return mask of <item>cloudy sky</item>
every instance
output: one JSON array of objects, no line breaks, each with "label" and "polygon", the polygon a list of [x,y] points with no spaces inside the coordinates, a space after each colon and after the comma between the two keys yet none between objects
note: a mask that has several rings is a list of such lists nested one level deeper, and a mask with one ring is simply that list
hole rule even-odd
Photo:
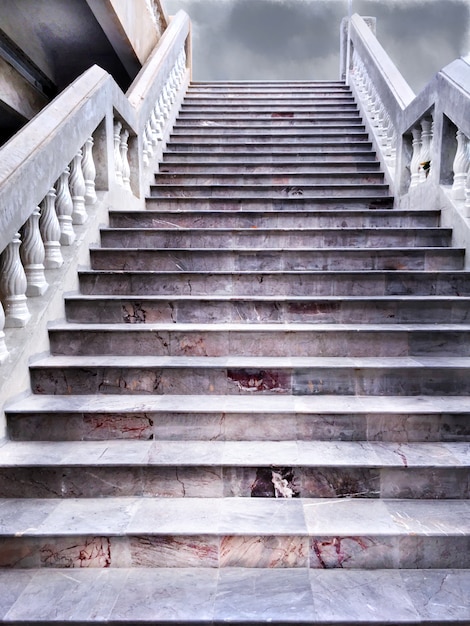
[{"label": "cloudy sky", "polygon": [[[190,15],[193,26],[193,80],[256,79],[338,79],[339,63],[339,27],[342,17],[347,14],[348,0],[161,0],[170,15],[183,8]],[[432,78],[437,71],[453,60],[470,52],[470,0],[353,0],[354,12],[377,17],[377,37],[416,93]]]}]

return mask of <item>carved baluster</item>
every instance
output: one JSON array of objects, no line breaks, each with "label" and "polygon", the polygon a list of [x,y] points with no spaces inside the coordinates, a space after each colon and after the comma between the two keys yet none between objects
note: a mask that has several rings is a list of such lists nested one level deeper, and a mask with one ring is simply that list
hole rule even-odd
[{"label": "carved baluster", "polygon": [[5,326],[5,314],[2,305],[0,301],[0,363],[4,362],[8,356],[8,350],[5,341],[5,334],[3,330]]},{"label": "carved baluster", "polygon": [[165,104],[163,94],[163,90],[159,98],[158,102],[159,108],[160,109],[163,121],[163,125],[168,116],[166,112]]},{"label": "carved baluster", "polygon": [[144,129],[144,134],[146,135],[147,139],[147,148],[149,157],[149,161],[153,156],[154,152],[152,142],[152,133],[151,129],[150,124],[151,123],[147,122]]},{"label": "carved baluster", "polygon": [[149,121],[150,133],[153,145],[156,146],[158,145],[158,123],[156,117],[155,110],[153,109],[150,115]]},{"label": "carved baluster", "polygon": [[150,162],[149,142],[148,139],[146,129],[145,127],[142,134],[142,157],[144,166],[148,166]]},{"label": "carved baluster", "polygon": [[69,188],[69,176],[70,170],[67,166],[59,178],[56,184],[56,189],[57,195],[55,205],[61,231],[60,240],[61,245],[68,246],[72,244],[76,236],[73,227],[72,222],[73,204]]},{"label": "carved baluster", "polygon": [[89,137],[86,141],[83,147],[82,169],[85,183],[85,202],[88,206],[94,204],[97,200],[95,189],[96,168],[94,163],[93,154],[93,146],[94,142],[93,137]]},{"label": "carved baluster", "polygon": [[70,165],[70,174],[69,183],[73,206],[72,219],[74,224],[81,224],[85,223],[88,217],[85,205],[85,195],[86,187],[81,165],[82,159],[82,150],[80,149],[74,157]]},{"label": "carved baluster", "polygon": [[429,174],[431,167],[431,154],[432,132],[432,119],[428,118],[424,118],[421,122],[422,133],[421,137],[422,145],[420,157],[420,165],[419,178],[420,182],[424,182]]},{"label": "carved baluster", "polygon": [[39,226],[40,211],[37,207],[26,222],[23,228],[23,242],[20,249],[20,253],[27,281],[26,295],[30,297],[36,297],[44,294],[48,287],[44,271],[45,248],[41,236]]},{"label": "carved baluster", "polygon": [[27,306],[26,290],[27,288],[27,281],[24,269],[21,262],[19,250],[21,242],[20,234],[16,233],[12,241],[2,253],[0,263],[0,267],[1,293],[5,316],[5,327],[24,327],[31,316]]},{"label": "carved baluster", "polygon": [[118,121],[114,122],[114,133],[113,137],[114,143],[114,158],[115,176],[117,184],[123,186],[122,167],[122,161],[120,148],[122,123]]},{"label": "carved baluster", "polygon": [[167,119],[169,118],[171,109],[170,99],[169,94],[168,83],[167,81],[163,89],[163,108],[164,118]]},{"label": "carved baluster", "polygon": [[418,127],[414,127],[411,132],[412,132],[412,156],[410,164],[410,168],[411,178],[410,189],[418,185],[420,181],[420,166],[421,158],[420,160],[421,148],[421,131]]},{"label": "carved baluster", "polygon": [[158,141],[162,141],[163,139],[163,121],[160,109],[158,102],[156,103],[154,110],[154,117],[156,125],[156,136]]},{"label": "carved baluster", "polygon": [[452,189],[452,197],[456,200],[465,200],[465,193],[467,174],[470,166],[469,151],[469,141],[465,134],[462,131],[458,130],[456,134],[457,144],[457,149],[453,164],[453,171],[454,177]]},{"label": "carved baluster", "polygon": [[63,259],[62,255],[60,242],[61,232],[59,221],[55,209],[55,204],[56,194],[54,188],[51,188],[41,204],[40,230],[45,250],[45,254],[44,265],[46,269],[52,269],[61,267],[63,263]]},{"label": "carved baluster", "polygon": [[122,173],[123,185],[125,189],[131,191],[130,180],[130,168],[128,158],[128,146],[129,132],[126,128],[121,135],[121,141],[120,146],[122,165]]}]

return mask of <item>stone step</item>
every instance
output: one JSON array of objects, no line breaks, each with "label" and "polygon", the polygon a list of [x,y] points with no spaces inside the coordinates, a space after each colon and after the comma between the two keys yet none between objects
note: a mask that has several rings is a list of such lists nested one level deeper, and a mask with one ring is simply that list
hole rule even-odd
[{"label": "stone step", "polygon": [[373,194],[380,197],[389,197],[389,186],[380,182],[362,183],[358,181],[349,183],[336,182],[332,183],[305,183],[291,184],[287,183],[275,184],[223,184],[206,185],[189,183],[184,185],[157,184],[151,185],[150,192],[152,198],[170,198],[174,197],[193,198],[238,198],[261,198],[269,200],[292,197],[296,198],[300,196],[311,199],[322,198],[332,199],[340,197],[342,202],[348,196],[366,198]]},{"label": "stone step", "polygon": [[219,271],[243,271],[260,272],[311,270],[321,271],[358,270],[437,270],[458,270],[463,268],[464,250],[457,248],[373,248],[369,249],[353,248],[298,248],[294,249],[258,248],[223,249],[169,248],[165,249],[127,248],[90,248],[90,257],[91,269],[99,270],[146,271],[209,271],[215,267]]},{"label": "stone step", "polygon": [[83,498],[5,499],[2,504],[1,542],[4,548],[1,553],[1,566],[15,568],[68,568],[72,580],[75,568],[169,567],[226,568],[299,568],[303,571],[329,569],[362,569],[468,568],[470,560],[468,545],[470,530],[470,500],[371,499],[229,498],[111,498]]},{"label": "stone step", "polygon": [[70,396],[32,395],[11,401],[5,407],[9,436],[12,440],[55,441],[96,441],[122,439],[177,441],[272,441],[290,439],[294,441],[389,441],[397,445],[409,442],[470,442],[470,410],[466,396],[381,396],[313,395],[309,396],[273,395],[224,396],[216,395],[143,395],[136,401],[136,395],[119,394]]},{"label": "stone step", "polygon": [[295,618],[295,624],[326,626],[366,626],[377,623],[377,616],[389,626],[424,624],[465,624],[468,619],[467,601],[470,571],[465,569],[418,569],[362,571],[342,569],[270,568],[157,568],[93,568],[67,569],[0,570],[0,579],[4,591],[0,619],[11,624],[67,624],[71,625],[125,623],[132,615],[134,623],[167,626],[171,624],[196,624],[216,626],[235,621],[243,625],[288,624]]},{"label": "stone step", "polygon": [[277,173],[268,172],[264,173],[213,173],[209,172],[203,173],[185,173],[181,174],[160,172],[155,175],[155,185],[151,189],[158,189],[168,186],[176,186],[184,192],[189,188],[204,186],[221,188],[225,190],[228,185],[235,186],[235,195],[239,188],[243,188],[250,186],[260,187],[265,189],[272,185],[278,192],[278,185],[302,186],[298,191],[301,196],[304,186],[315,188],[318,185],[366,185],[379,184],[384,185],[384,176],[382,172],[364,171],[353,171],[345,172],[332,170],[331,171],[304,173],[286,171]]},{"label": "stone step", "polygon": [[315,129],[308,133],[301,129],[285,129],[279,134],[271,131],[257,132],[253,129],[251,133],[244,135],[238,132],[238,128],[233,131],[223,133],[219,130],[214,134],[186,130],[180,133],[173,133],[170,140],[172,146],[187,143],[194,143],[198,145],[215,145],[220,148],[221,143],[251,145],[264,145],[268,144],[281,145],[292,145],[296,144],[307,145],[327,146],[332,143],[352,142],[365,143],[369,141],[368,133],[362,130],[348,129],[344,131]]},{"label": "stone step", "polygon": [[109,223],[111,228],[197,228],[204,229],[216,227],[221,228],[303,228],[307,229],[330,228],[370,229],[377,228],[437,228],[440,223],[440,211],[434,210],[365,209],[361,210],[348,209],[344,210],[325,209],[305,207],[301,210],[292,210],[287,207],[282,210],[273,209],[269,211],[260,210],[226,211],[204,211],[188,208],[182,208],[174,210],[161,210],[148,208],[142,211],[110,209],[109,214]]},{"label": "stone step", "polygon": [[294,141],[290,143],[283,142],[261,143],[252,142],[248,144],[244,143],[224,142],[224,148],[216,142],[211,143],[187,142],[175,138],[166,146],[166,154],[174,158],[180,153],[194,153],[205,160],[208,155],[219,155],[223,158],[233,159],[233,155],[242,156],[248,155],[249,160],[259,158],[264,162],[269,162],[270,158],[274,159],[278,158],[285,159],[287,153],[291,159],[295,154],[300,161],[307,157],[321,160],[330,159],[332,155],[348,155],[354,160],[359,156],[364,156],[370,160],[376,158],[370,141],[352,141],[304,142],[300,143]]},{"label": "stone step", "polygon": [[249,123],[269,122],[280,123],[284,122],[289,123],[293,121],[304,121],[319,124],[331,121],[360,121],[362,118],[358,109],[349,108],[345,111],[338,110],[309,112],[301,110],[279,111],[274,112],[266,111],[257,111],[245,112],[243,106],[238,109],[230,112],[225,112],[216,110],[206,111],[190,111],[180,110],[176,119],[177,124],[186,121],[190,121],[204,124],[206,121],[215,120],[213,121],[241,122],[245,121]]},{"label": "stone step", "polygon": [[470,324],[442,324],[438,326],[421,324],[362,324],[359,329],[358,324],[311,324],[291,322],[288,328],[275,324],[260,323],[255,325],[231,323],[222,320],[218,323],[122,324],[78,324],[57,322],[49,325],[50,350],[53,355],[81,356],[86,355],[157,356],[190,356],[217,357],[221,356],[300,357],[358,357],[445,356],[470,356]]},{"label": "stone step", "polygon": [[169,323],[205,323],[222,322],[256,325],[268,323],[272,324],[309,323],[314,325],[326,323],[335,324],[380,324],[385,325],[431,323],[460,324],[470,322],[470,298],[461,296],[378,296],[348,297],[336,296],[324,297],[302,296],[229,296],[225,295],[137,296],[112,296],[70,295],[65,298],[65,308],[67,320],[73,323],[119,323],[136,324]]},{"label": "stone step", "polygon": [[365,129],[362,120],[358,115],[330,116],[325,115],[319,116],[274,117],[270,116],[260,117],[226,117],[222,118],[215,116],[210,119],[202,119],[182,114],[177,119],[173,127],[174,132],[181,132],[186,129],[199,130],[206,132],[214,132],[218,130],[231,130],[235,129],[243,133],[248,133],[255,129],[265,130],[270,129],[283,129],[296,128],[309,129],[314,128]]},{"label": "stone step", "polygon": [[326,626],[366,626],[377,623],[377,614],[387,626],[465,624],[468,617],[467,600],[470,571],[465,569],[436,569],[431,571],[420,569],[362,571],[343,569],[259,568],[144,568],[131,568],[84,568],[71,570],[63,569],[0,570],[0,576],[4,597],[1,605],[0,620],[13,624],[67,624],[71,625],[125,623],[131,614],[139,624],[163,625],[196,624],[216,626],[235,621],[243,625],[288,624],[295,617],[295,624]]},{"label": "stone step", "polygon": [[182,106],[183,110],[196,107],[203,113],[206,107],[210,109],[215,108],[235,107],[240,109],[261,108],[269,108],[274,111],[280,107],[284,109],[308,107],[310,109],[330,107],[340,107],[357,106],[352,93],[323,94],[319,93],[313,94],[309,93],[301,94],[278,94],[274,96],[270,94],[190,94],[185,97]]},{"label": "stone step", "polygon": [[[387,195],[380,196],[371,194],[367,196],[351,195],[343,195],[335,197],[324,195],[318,195],[314,198],[302,195],[286,195],[282,197],[258,197],[254,196],[250,197],[228,196],[221,197],[209,196],[206,192],[206,197],[170,197],[161,195],[157,198],[153,196],[146,199],[146,205],[149,210],[172,211],[204,211],[208,212],[219,211],[231,212],[262,211],[266,212],[275,211],[314,211],[323,210],[333,211],[366,210],[371,213],[381,209],[393,209],[393,198]],[[377,184],[372,187],[377,190]]]},{"label": "stone step", "polygon": [[446,356],[364,357],[269,357],[225,356],[217,357],[195,356],[184,357],[180,356],[92,356],[50,356],[38,359],[30,365],[31,385],[34,393],[50,395],[115,394],[172,394],[191,395],[198,394],[237,395],[263,393],[298,395],[402,395],[450,395],[465,396],[470,393],[470,358]]},{"label": "stone step", "polygon": [[280,102],[272,102],[268,98],[265,103],[250,104],[246,103],[241,104],[226,102],[206,104],[199,102],[183,102],[179,112],[195,114],[202,118],[210,116],[214,113],[219,113],[231,115],[235,113],[273,115],[280,114],[294,115],[301,114],[332,114],[337,113],[341,115],[353,111],[357,111],[357,105],[353,99],[348,101],[338,100],[329,100],[313,102],[311,99]]},{"label": "stone step", "polygon": [[259,135],[264,136],[282,137],[286,136],[299,135],[303,137],[316,137],[326,132],[327,137],[335,133],[345,133],[350,134],[361,133],[365,133],[365,126],[360,123],[347,123],[339,124],[323,122],[317,125],[309,123],[282,125],[278,123],[274,119],[273,123],[261,125],[248,125],[244,122],[237,125],[217,124],[214,122],[202,122],[198,124],[190,124],[186,123],[183,125],[176,124],[172,130],[172,137],[189,136],[187,135],[209,137],[214,135],[218,137],[225,136],[228,138],[235,136],[255,137]]},{"label": "stone step", "polygon": [[470,494],[470,452],[468,443],[438,442],[426,443],[291,441],[175,441],[112,440],[97,442],[9,442],[3,446],[0,462],[0,498],[91,498],[96,497],[235,498],[335,498],[468,499]]},{"label": "stone step", "polygon": [[276,177],[287,172],[296,175],[327,174],[331,172],[340,172],[346,176],[355,173],[369,174],[371,172],[376,173],[380,171],[380,162],[372,161],[362,163],[326,161],[317,163],[307,163],[293,160],[276,163],[249,163],[235,160],[231,162],[223,162],[205,161],[199,158],[189,163],[176,159],[167,159],[159,165],[158,178],[164,173],[193,175],[197,174],[211,176],[215,174],[268,175]]},{"label": "stone step", "polygon": [[169,229],[167,222],[166,228],[102,228],[100,232],[101,247],[144,248],[231,248],[244,247],[292,248],[299,245],[303,247],[308,246],[314,248],[341,247],[371,248],[382,247],[406,247],[410,246],[425,247],[445,247],[451,244],[452,233],[451,229],[400,228],[328,229],[286,228],[247,228],[227,229],[215,227],[209,228],[183,228],[175,225]]},{"label": "stone step", "polygon": [[216,151],[211,148],[207,151],[202,149],[197,152],[193,150],[187,152],[181,151],[171,152],[171,144],[168,144],[168,151],[164,153],[160,167],[165,167],[166,163],[205,165],[209,164],[222,167],[225,163],[234,165],[236,164],[249,167],[258,166],[272,166],[274,172],[278,164],[290,164],[294,166],[302,166],[310,168],[309,171],[315,171],[315,167],[323,167],[333,164],[338,167],[343,166],[357,168],[367,164],[376,163],[376,157],[374,152],[370,150],[340,150],[338,146],[321,151],[310,152],[303,150],[301,145],[299,151],[291,152],[272,150],[258,151],[254,153],[248,150],[243,151],[240,146],[236,147],[236,151]]},{"label": "stone step", "polygon": [[470,273],[461,271],[408,271],[397,270],[349,271],[285,271],[269,272],[204,270],[196,272],[180,270],[174,271],[131,271],[127,270],[109,271],[87,271],[83,270],[79,272],[80,289],[83,294],[141,295],[145,297],[151,295],[244,295],[268,296],[275,293],[281,296],[392,296],[421,295],[470,296]]},{"label": "stone step", "polygon": [[343,80],[258,80],[254,81],[250,80],[221,80],[219,81],[191,81],[189,88],[192,89],[237,89],[241,88],[246,89],[256,88],[260,87],[265,88],[275,87],[289,90],[297,87],[301,88],[304,87],[314,89],[341,89],[346,90],[350,89]]},{"label": "stone step", "polygon": [[260,90],[229,90],[213,92],[214,91],[188,89],[184,102],[189,103],[197,102],[198,103],[212,105],[212,103],[222,104],[227,101],[242,104],[246,102],[254,102],[263,101],[269,103],[286,102],[307,101],[311,102],[336,100],[340,101],[353,101],[354,97],[350,90],[338,89],[330,91],[329,89],[318,90],[289,90],[285,89],[264,91]]}]

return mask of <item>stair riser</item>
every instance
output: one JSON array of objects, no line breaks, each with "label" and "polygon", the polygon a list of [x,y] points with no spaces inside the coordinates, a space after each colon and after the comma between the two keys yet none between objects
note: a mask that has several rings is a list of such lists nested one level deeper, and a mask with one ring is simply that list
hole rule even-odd
[{"label": "stair riser", "polygon": [[464,568],[469,566],[470,560],[467,537],[458,535],[429,537],[394,535],[385,537],[361,535],[342,537],[297,535],[281,536],[225,535],[161,535],[125,535],[121,536],[89,535],[58,537],[29,537],[7,538],[0,540],[1,567],[27,568],[40,567],[57,568],[160,567],[199,567],[220,568],[229,567],[308,568],[314,569],[349,568],[367,569]]},{"label": "stair riser", "polygon": [[326,198],[329,202],[331,198],[342,198],[346,196],[361,198],[374,194],[380,197],[387,197],[389,193],[389,187],[378,182],[372,184],[368,183],[361,184],[357,183],[343,184],[333,183],[321,185],[322,183],[311,184],[292,183],[285,182],[271,185],[269,183],[257,185],[251,184],[241,185],[192,185],[188,184],[180,187],[173,185],[151,185],[151,198],[164,200],[168,198],[200,198],[204,199],[221,198],[253,198],[271,200],[302,197],[313,201],[318,198]]},{"label": "stair riser", "polygon": [[447,414],[437,412],[433,414],[360,414],[350,413],[346,415],[322,414],[282,413],[278,414],[210,412],[197,413],[159,412],[143,412],[137,411],[130,413],[58,413],[7,414],[9,437],[16,441],[84,441],[125,440],[201,441],[205,440],[234,441],[275,441],[279,440],[308,441],[392,441],[397,443],[430,441],[437,442],[470,442],[470,414]]},{"label": "stair riser", "polygon": [[281,212],[274,211],[269,212],[255,211],[242,213],[223,211],[206,212],[188,211],[161,212],[154,210],[126,212],[111,211],[109,222],[111,227],[118,228],[168,228],[173,226],[187,228],[301,228],[305,229],[328,228],[406,228],[437,227],[439,223],[439,212],[425,212],[419,213],[415,210],[415,215],[389,210],[385,213],[379,210],[372,211],[355,212],[351,209],[344,211],[318,211],[306,209],[302,212],[289,211]]},{"label": "stair riser", "polygon": [[[292,155],[317,157],[321,160],[330,159],[332,155],[337,153],[342,154],[347,153],[353,155],[357,153],[363,154],[367,150],[371,150],[372,144],[367,141],[331,141],[302,143],[296,142],[288,142],[282,143],[275,141],[269,143],[251,143],[241,142],[237,143],[231,142],[222,149],[217,142],[202,144],[198,141],[190,142],[179,140],[168,145],[167,154],[173,158],[181,152],[185,153],[204,154],[211,153],[227,156],[243,152],[243,157],[247,152],[251,153],[249,158],[256,158],[256,153],[262,153],[261,160],[266,163],[265,153],[272,152],[284,159],[286,154]],[[375,154],[369,152],[368,159],[375,158]],[[196,157],[191,155],[192,160]]]},{"label": "stair riser", "polygon": [[317,271],[360,270],[434,270],[438,268],[442,270],[458,270],[463,268],[463,252],[458,249],[437,248],[423,249],[374,249],[368,250],[358,249],[278,250],[213,250],[179,249],[175,250],[129,249],[103,249],[90,250],[91,267],[95,270],[158,271],[210,271],[213,267],[220,271],[263,271],[267,272],[278,271],[313,270]]},{"label": "stair riser", "polygon": [[224,274],[211,273],[209,271],[200,273],[160,272],[155,274],[122,272],[116,273],[80,272],[80,290],[84,294],[135,295],[143,296],[156,295],[261,295],[271,296],[273,292],[281,296],[356,296],[431,295],[470,296],[470,276],[454,274],[450,276],[444,273],[403,273],[396,271],[385,273],[378,272],[373,274],[353,273],[326,275],[322,272],[314,273],[259,274],[253,273],[241,274],[236,272]]},{"label": "stair riser", "polygon": [[254,153],[235,145],[233,150],[225,152],[214,152],[210,146],[207,151],[201,149],[197,152],[192,149],[187,154],[182,151],[168,151],[166,155],[162,160],[160,167],[165,169],[166,163],[179,164],[185,164],[190,167],[196,164],[203,167],[209,164],[214,167],[233,164],[237,164],[244,168],[267,167],[271,164],[275,168],[281,168],[286,161],[294,165],[304,166],[309,172],[319,168],[331,167],[331,163],[337,167],[354,168],[361,169],[362,167],[375,166],[376,162],[375,153],[352,148],[348,151],[340,150],[335,146],[323,152],[299,150],[298,152],[282,150],[282,146],[275,152],[262,152]]},{"label": "stair riser", "polygon": [[239,185],[264,186],[275,185],[304,185],[308,186],[323,185],[363,185],[367,186],[375,183],[383,184],[384,178],[381,172],[354,172],[350,173],[338,172],[319,172],[315,174],[281,174],[277,175],[267,174],[214,174],[210,173],[202,174],[167,174],[163,172],[157,174],[155,180],[157,186],[152,189],[159,189],[163,186],[177,186],[179,194],[190,186],[218,186],[233,185],[237,194]]},{"label": "stair riser", "polygon": [[119,368],[111,366],[103,367],[95,366],[91,357],[89,366],[60,368],[32,366],[30,370],[33,392],[38,394],[59,395],[108,394],[141,394],[216,395],[276,394],[297,395],[372,395],[376,396],[399,395],[444,395],[464,396],[470,394],[470,370],[459,367],[434,368],[426,367],[362,367],[346,366],[342,368],[314,366],[299,368],[274,366],[269,369],[243,369],[232,367],[206,367],[188,363],[187,367],[126,367],[125,362]]},{"label": "stair riser", "polygon": [[393,300],[385,302],[371,298],[366,301],[331,300],[321,299],[283,301],[278,299],[267,301],[245,300],[241,298],[235,301],[199,300],[195,297],[183,301],[168,299],[161,301],[154,301],[143,298],[138,300],[123,297],[118,300],[79,300],[71,298],[66,300],[65,305],[67,321],[75,323],[127,323],[134,324],[157,323],[216,323],[225,322],[254,324],[267,323],[350,323],[359,324],[376,323],[381,324],[412,323],[467,323],[470,319],[470,303],[466,301],[462,302],[431,299],[427,301],[407,301]]},{"label": "stair riser", "polygon": [[297,99],[296,101],[288,100],[281,102],[273,103],[269,106],[268,101],[264,103],[260,101],[256,104],[247,102],[238,104],[227,102],[222,102],[218,104],[214,102],[204,105],[201,101],[189,103],[183,103],[181,109],[181,113],[188,113],[198,115],[200,119],[209,119],[213,113],[220,113],[226,115],[231,115],[235,113],[251,114],[256,113],[265,115],[268,114],[275,118],[280,113],[294,116],[297,114],[319,114],[328,115],[337,113],[341,115],[357,111],[355,101],[340,99],[324,101],[318,100],[316,102],[306,99],[301,100]]},{"label": "stair riser", "polygon": [[255,138],[259,135],[264,136],[282,137],[287,136],[318,137],[328,137],[332,134],[350,134],[354,136],[358,133],[361,134],[366,134],[365,126],[359,122],[355,124],[347,123],[340,124],[331,122],[316,125],[307,123],[287,124],[280,126],[276,123],[271,124],[246,126],[234,126],[220,123],[212,125],[203,126],[195,124],[175,125],[172,130],[172,137],[176,138],[190,136],[206,137],[209,138],[213,136],[230,138],[233,137],[240,137]]},{"label": "stair riser", "polygon": [[360,131],[343,132],[327,131],[318,131],[307,134],[300,129],[296,132],[292,131],[282,134],[267,133],[263,134],[259,132],[253,131],[251,135],[241,136],[239,132],[227,133],[219,133],[212,135],[185,132],[172,137],[172,146],[177,147],[178,145],[195,144],[198,149],[202,146],[215,146],[220,149],[221,145],[226,142],[230,145],[243,145],[244,147],[253,145],[263,147],[270,145],[280,146],[297,144],[306,146],[310,145],[317,146],[322,146],[332,144],[339,144],[351,142],[364,143],[369,141],[368,134]]},{"label": "stair riser", "polygon": [[232,249],[253,247],[280,248],[309,247],[313,248],[344,247],[362,248],[403,247],[445,247],[450,245],[452,234],[447,231],[421,232],[417,229],[406,231],[397,230],[391,233],[380,230],[370,232],[362,230],[349,232],[344,229],[324,232],[319,231],[295,230],[291,232],[259,231],[249,228],[244,232],[222,232],[215,230],[195,230],[191,232],[182,232],[176,227],[172,231],[158,230],[107,230],[101,230],[101,247],[106,248],[120,247],[127,248],[228,248]]},{"label": "stair riser", "polygon": [[313,116],[311,117],[306,116],[291,118],[274,118],[270,116],[262,117],[250,117],[240,118],[227,116],[223,118],[214,116],[211,120],[200,120],[195,117],[180,116],[171,131],[175,134],[187,132],[198,132],[211,134],[235,130],[241,134],[251,134],[254,130],[281,133],[288,129],[301,129],[307,131],[315,129],[336,129],[347,130],[360,129],[365,131],[365,127],[360,117],[352,115],[338,117],[340,116]]},{"label": "stair riser", "polygon": [[261,102],[277,104],[278,103],[282,104],[286,102],[310,102],[314,103],[319,102],[354,102],[354,98],[350,91],[342,90],[337,90],[332,93],[328,90],[310,90],[306,92],[294,89],[291,91],[271,90],[267,93],[252,91],[248,92],[234,91],[224,93],[198,92],[189,89],[183,103],[187,104],[222,105],[226,103],[243,105],[244,103],[251,102],[256,103]]},{"label": "stair riser", "polygon": [[[346,195],[336,198],[325,196],[310,198],[297,195],[280,198],[258,198],[254,197],[233,199],[229,197],[218,198],[214,197],[196,198],[159,196],[159,198],[148,198],[146,203],[149,210],[170,211],[186,211],[190,210],[211,212],[216,211],[244,212],[248,211],[275,212],[284,210],[287,212],[309,210],[347,211],[370,210],[370,211],[391,209],[393,205],[393,200],[387,196],[380,197],[374,194],[365,197]],[[370,219],[374,219],[373,214]]]},{"label": "stair riser", "polygon": [[379,167],[378,161],[360,164],[327,162],[323,164],[307,164],[294,161],[287,163],[265,165],[267,164],[249,165],[241,163],[224,164],[216,163],[177,163],[168,161],[161,164],[157,178],[161,178],[162,174],[178,175],[187,174],[191,176],[199,174],[203,176],[224,175],[269,175],[275,179],[287,171],[296,175],[324,174],[333,171],[336,176],[338,172],[345,174],[371,172],[378,173]]},{"label": "stair riser", "polygon": [[180,497],[213,498],[242,497],[277,498],[273,482],[280,475],[286,482],[287,493],[292,497],[313,498],[332,498],[355,497],[367,498],[434,499],[439,498],[466,499],[470,496],[469,483],[470,470],[465,468],[399,468],[295,467],[249,467],[240,463],[235,466],[201,465],[196,467],[178,466],[147,467],[131,466],[108,467],[94,465],[79,467],[68,466],[42,467],[0,468],[0,498],[84,498],[107,497]]},{"label": "stair riser", "polygon": [[218,331],[176,331],[146,329],[145,325],[134,325],[124,330],[113,330],[107,333],[100,329],[92,330],[85,328],[75,331],[49,329],[51,353],[57,355],[81,356],[86,355],[155,356],[203,356],[248,355],[253,356],[374,357],[429,356],[437,354],[441,356],[470,356],[470,332],[444,331],[403,331],[391,330],[367,331],[358,329],[353,331],[343,330],[318,331],[314,330],[279,331],[258,331],[249,329],[245,332],[227,329]]}]

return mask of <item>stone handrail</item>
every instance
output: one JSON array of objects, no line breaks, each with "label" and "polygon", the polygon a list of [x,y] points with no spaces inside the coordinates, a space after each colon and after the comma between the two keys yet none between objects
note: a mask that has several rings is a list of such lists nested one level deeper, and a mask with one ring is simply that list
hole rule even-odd
[{"label": "stone handrail", "polygon": [[426,202],[427,207],[446,208],[445,221],[450,225],[459,226],[459,243],[470,249],[470,231],[466,218],[470,217],[470,59],[458,59],[441,70],[419,95],[415,95],[363,19],[357,14],[351,18],[349,83],[358,101],[395,196],[397,206],[414,206],[418,201]]},{"label": "stone handrail", "polygon": [[101,203],[110,204],[116,196],[125,194],[127,207],[143,207],[147,183],[151,178],[151,165],[161,154],[189,80],[189,18],[182,10],[173,19],[127,93],[123,93],[110,75],[97,66],[90,68],[6,144],[1,148],[0,171],[0,363],[9,357],[3,329],[25,327],[31,318],[30,301],[48,290],[48,270],[60,268],[65,247],[75,245],[76,232],[95,210],[98,195]]}]

